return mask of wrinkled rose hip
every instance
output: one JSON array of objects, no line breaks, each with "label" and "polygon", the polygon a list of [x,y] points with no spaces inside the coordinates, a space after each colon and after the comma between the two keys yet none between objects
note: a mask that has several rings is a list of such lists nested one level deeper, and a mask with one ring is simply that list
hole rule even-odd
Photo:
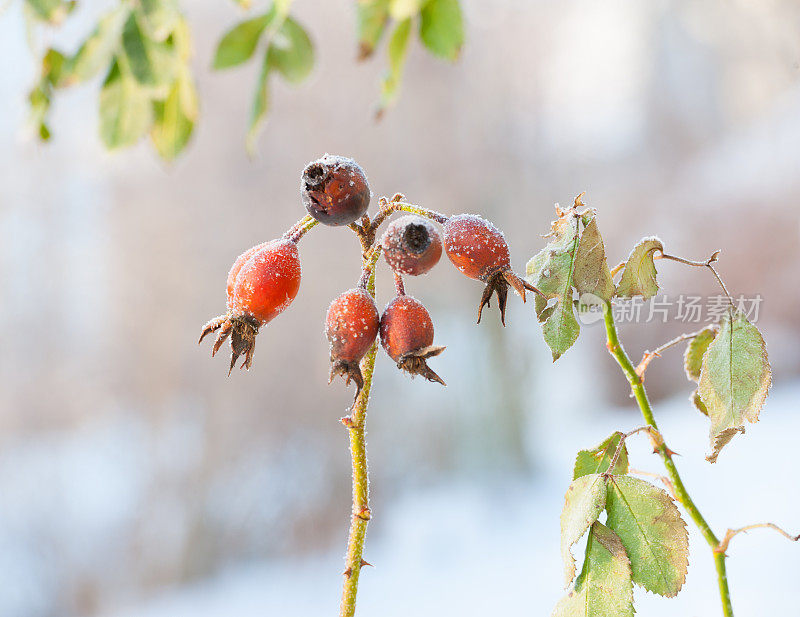
[{"label": "wrinkled rose hip", "polygon": [[301,195],[303,204],[310,215],[320,223],[331,226],[342,226],[355,222],[365,214],[369,205],[371,193],[364,171],[353,159],[326,154],[319,159],[308,164],[302,173],[301,182]]}]

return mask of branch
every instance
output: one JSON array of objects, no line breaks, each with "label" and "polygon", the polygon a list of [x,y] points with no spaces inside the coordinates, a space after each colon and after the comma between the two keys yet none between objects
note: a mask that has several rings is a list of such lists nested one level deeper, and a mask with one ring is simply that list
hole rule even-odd
[{"label": "branch", "polygon": [[706,261],[694,261],[661,252],[661,254],[654,257],[656,259],[667,259],[695,267],[704,267],[709,269],[722,289],[728,300],[731,307],[734,307],[734,301],[725,284],[712,264],[718,261],[719,255],[721,251],[717,249]]},{"label": "branch", "polygon": [[737,529],[728,529],[722,540],[714,550],[715,553],[725,554],[731,539],[740,533],[746,532],[753,529],[760,528],[768,528],[776,531],[791,541],[796,541],[800,540],[800,534],[794,536],[772,523],[761,523],[759,524],[753,524]]},{"label": "branch", "polygon": [[673,339],[651,351],[646,351],[643,355],[642,359],[635,369],[640,378],[644,381],[644,374],[651,360],[656,357],[660,357],[662,352],[680,343],[697,337],[705,329],[703,329],[690,333],[685,333]]}]

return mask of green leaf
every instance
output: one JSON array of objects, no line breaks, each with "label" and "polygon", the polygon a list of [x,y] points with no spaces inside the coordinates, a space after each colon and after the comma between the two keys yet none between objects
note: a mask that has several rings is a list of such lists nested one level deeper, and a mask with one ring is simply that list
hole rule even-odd
[{"label": "green leaf", "polygon": [[26,5],[37,19],[45,21],[55,25],[61,23],[66,16],[73,10],[76,4],[74,0],[70,1],[58,0],[25,0]]},{"label": "green leaf", "polygon": [[132,75],[141,85],[161,87],[170,85],[174,79],[178,65],[178,57],[174,46],[166,42],[158,42],[148,37],[139,24],[136,13],[131,13],[124,25],[122,35],[122,46],[124,53],[124,59]]},{"label": "green leaf", "polygon": [[356,6],[357,16],[357,33],[359,45],[358,59],[363,60],[371,56],[384,33],[389,19],[389,0],[370,0],[372,1],[357,2]]},{"label": "green leaf", "polygon": [[717,332],[717,326],[711,325],[700,331],[688,344],[684,354],[684,366],[687,379],[698,382],[700,377],[703,359],[709,346],[716,336]]},{"label": "green leaf", "polygon": [[252,106],[249,126],[246,141],[246,149],[252,157],[255,153],[255,146],[258,135],[269,107],[269,88],[268,79],[272,64],[270,56],[272,52],[271,47],[266,50],[264,57],[255,92]]},{"label": "green leaf", "polygon": [[542,325],[543,336],[551,350],[553,362],[557,360],[576,342],[580,332],[580,327],[574,313],[574,306],[570,300],[558,302],[550,315]]},{"label": "green leaf", "polygon": [[565,582],[569,585],[575,577],[575,560],[571,552],[572,546],[579,541],[589,528],[598,518],[605,508],[606,496],[606,482],[600,474],[590,474],[575,479],[570,485],[565,496],[565,502],[560,519],[561,525],[561,553],[564,564]]},{"label": "green leaf", "polygon": [[165,101],[157,101],[153,103],[154,121],[151,131],[151,138],[161,157],[166,160],[174,160],[186,146],[193,132],[195,116],[191,115],[186,111],[196,114],[197,108],[197,95],[193,84],[187,72],[174,83]]},{"label": "green leaf", "polygon": [[429,0],[423,7],[420,13],[420,38],[428,50],[434,55],[452,61],[457,59],[464,42],[464,34],[462,14],[458,0]]},{"label": "green leaf", "polygon": [[[606,473],[623,436],[622,432],[616,432],[593,449],[579,451],[576,457],[573,474],[574,479],[590,474]],[[615,474],[628,474],[628,458],[627,447],[623,444],[620,454],[614,467],[610,473]]]},{"label": "green leaf", "polygon": [[152,107],[149,93],[129,75],[121,71],[119,63],[115,60],[100,92],[100,131],[102,140],[108,149],[113,149],[133,145],[147,132],[152,120]]},{"label": "green leaf", "polygon": [[658,290],[654,257],[655,251],[663,251],[663,244],[656,236],[643,239],[635,246],[626,263],[619,283],[616,292],[619,297],[633,297],[641,294],[646,300],[655,295]]},{"label": "green leaf", "polygon": [[67,65],[67,60],[63,54],[54,48],[49,48],[43,57],[42,62],[42,79],[47,81],[50,86],[57,87],[63,82],[65,68]]},{"label": "green leaf", "polygon": [[609,302],[614,295],[615,290],[606,257],[603,239],[599,232],[594,214],[588,214],[588,224],[584,217],[584,227],[575,257],[575,262],[573,279],[575,287],[580,294],[589,293]]},{"label": "green leaf", "polygon": [[576,253],[579,242],[579,219],[575,211],[575,206],[563,211],[558,209],[559,218],[552,223],[550,235],[553,239],[535,256],[526,265],[526,280],[535,286],[549,299],[557,299],[557,304],[551,308],[544,305],[540,299],[535,305],[539,320],[543,321],[542,328],[544,338],[551,349],[554,362],[578,339],[580,328],[575,316],[572,300],[573,279]]},{"label": "green leaf", "polygon": [[772,376],[764,341],[758,329],[748,321],[744,314],[737,311],[732,317],[729,313],[723,320],[719,334],[710,344],[703,360],[698,389],[701,399],[707,408],[711,423],[710,433],[712,452],[705,458],[714,463],[720,451],[738,432],[744,432],[744,421],[756,422],[772,382]]},{"label": "green leaf", "polygon": [[402,79],[404,65],[407,56],[411,29],[411,19],[406,19],[397,24],[391,36],[388,46],[389,67],[383,78],[381,88],[381,98],[378,115],[395,101],[397,97]]},{"label": "green leaf", "polygon": [[390,0],[390,12],[391,16],[394,20],[399,21],[411,18],[418,14],[423,3],[423,0]]},{"label": "green leaf", "polygon": [[314,64],[314,54],[313,45],[308,35],[302,26],[291,17],[287,17],[275,35],[270,45],[270,57],[271,67],[277,70],[289,82],[295,84],[302,82],[310,73]]},{"label": "green leaf", "polygon": [[611,530],[598,522],[594,522],[589,534],[583,568],[573,587],[566,596],[559,601],[554,610],[553,617],[633,617],[634,613],[630,562],[619,537]]},{"label": "green leaf", "polygon": [[259,40],[265,29],[275,17],[275,12],[274,8],[265,14],[240,22],[225,34],[219,42],[215,54],[213,65],[213,69],[223,69],[236,66],[250,59],[254,53]]},{"label": "green leaf", "polygon": [[697,390],[694,390],[690,396],[690,401],[696,409],[706,416],[710,415],[706,406],[703,402]]},{"label": "green leaf", "polygon": [[141,8],[141,23],[143,28],[150,38],[156,41],[163,42],[172,32],[181,18],[181,16],[177,0],[139,0]]},{"label": "green leaf", "polygon": [[606,508],[608,512],[606,525],[617,533],[630,560],[633,582],[652,592],[669,597],[676,596],[684,583],[688,565],[688,536],[685,524],[674,502],[665,491],[645,481],[629,476],[611,476],[608,482]]},{"label": "green leaf", "polygon": [[66,77],[67,82],[71,84],[85,81],[92,78],[102,70],[108,67],[119,47],[122,29],[130,15],[130,10],[126,5],[121,5],[101,19],[92,34],[86,39],[73,57],[69,61],[68,75]]}]

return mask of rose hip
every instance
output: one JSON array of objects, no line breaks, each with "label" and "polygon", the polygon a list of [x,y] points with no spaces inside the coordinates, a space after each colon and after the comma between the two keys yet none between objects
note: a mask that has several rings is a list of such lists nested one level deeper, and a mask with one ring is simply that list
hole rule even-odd
[{"label": "rose hip", "polygon": [[200,342],[211,332],[220,331],[212,349],[213,357],[230,335],[232,352],[229,374],[240,355],[246,356],[241,367],[249,370],[252,363],[258,329],[273,319],[289,306],[298,293],[301,276],[299,255],[296,243],[286,239],[278,239],[255,246],[238,257],[228,275],[226,290],[227,294],[227,313],[208,322],[201,333]]},{"label": "rose hip", "polygon": [[325,332],[330,344],[331,369],[329,382],[337,375],[343,375],[348,385],[351,379],[357,384],[356,397],[364,385],[359,363],[374,342],[378,333],[380,317],[373,298],[364,288],[358,287],[344,292],[332,302],[327,312]]},{"label": "rose hip", "polygon": [[326,154],[319,159],[308,164],[302,173],[301,182],[301,195],[303,204],[310,215],[320,223],[331,226],[341,226],[353,223],[365,214],[369,205],[371,194],[365,173],[353,159]]},{"label": "rose hip", "polygon": [[386,261],[395,272],[415,276],[425,274],[437,264],[442,254],[442,244],[440,236],[434,225],[428,220],[416,215],[407,215],[397,219],[389,225],[381,238],[381,243]]},{"label": "rose hip", "polygon": [[427,365],[426,359],[438,355],[444,351],[445,347],[433,346],[434,330],[430,315],[423,305],[415,299],[406,295],[398,295],[386,307],[380,321],[380,330],[381,344],[389,356],[397,363],[398,367],[413,375],[421,375],[430,381],[434,381],[445,385],[444,381],[432,370]]}]

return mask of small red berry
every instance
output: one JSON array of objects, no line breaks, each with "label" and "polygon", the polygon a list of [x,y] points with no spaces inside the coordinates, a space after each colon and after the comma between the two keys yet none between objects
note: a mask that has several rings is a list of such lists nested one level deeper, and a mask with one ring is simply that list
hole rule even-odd
[{"label": "small red berry", "polygon": [[240,354],[246,356],[241,368],[249,369],[252,364],[256,337],[259,328],[273,319],[289,306],[298,293],[301,276],[301,270],[297,246],[292,240],[278,239],[255,246],[238,257],[230,270],[227,281],[227,313],[208,322],[201,333],[200,342],[211,332],[220,330],[212,350],[213,357],[230,335],[232,354],[229,374]]},{"label": "small red berry", "polygon": [[332,302],[327,312],[325,332],[330,344],[331,369],[329,382],[337,375],[344,376],[348,385],[351,379],[357,384],[356,397],[364,385],[359,363],[374,342],[378,333],[380,317],[373,298],[365,289],[358,287],[344,292]]},{"label": "small red berry", "polygon": [[462,214],[448,218],[444,226],[444,244],[448,259],[467,277],[482,281],[487,284],[480,302],[478,317],[479,324],[483,307],[489,306],[492,293],[496,293],[501,314],[501,322],[504,324],[508,285],[510,285],[526,301],[526,289],[537,292],[537,289],[514,274],[511,269],[508,245],[502,232],[490,222],[476,215]]},{"label": "small red berry", "polygon": [[364,171],[353,159],[326,154],[319,159],[308,164],[303,171],[301,181],[301,194],[303,203],[309,214],[320,223],[331,226],[342,226],[355,222],[365,214],[369,205],[371,193]]},{"label": "small red berry", "polygon": [[426,273],[438,263],[442,252],[442,243],[439,233],[431,222],[419,216],[413,215],[406,215],[395,220],[387,228],[381,238],[381,243],[386,261],[395,272],[414,276]]},{"label": "small red berry", "polygon": [[398,367],[413,375],[418,374],[431,381],[435,381],[445,385],[443,380],[427,366],[426,359],[438,355],[444,351],[445,347],[433,346],[434,330],[430,315],[423,305],[415,299],[406,295],[398,295],[386,307],[380,321],[380,330],[381,344],[389,356],[397,363]]}]

